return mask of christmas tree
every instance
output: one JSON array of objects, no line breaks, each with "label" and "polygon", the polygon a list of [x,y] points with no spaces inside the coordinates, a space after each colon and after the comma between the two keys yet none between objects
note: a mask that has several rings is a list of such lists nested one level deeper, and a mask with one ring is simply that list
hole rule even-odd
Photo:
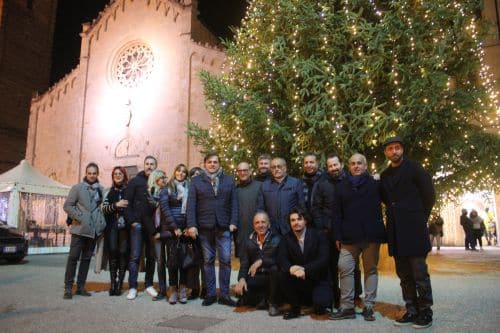
[{"label": "christmas tree", "polygon": [[371,172],[380,172],[386,167],[381,144],[389,136],[398,135],[404,138],[406,155],[422,164],[435,178],[436,187],[442,193],[456,194],[464,190],[487,189],[497,186],[500,140],[498,134],[498,95],[483,59],[482,39],[489,26],[480,19],[481,1],[425,0],[403,1],[343,0],[255,0],[250,2],[241,27],[235,30],[235,41],[225,41],[227,61],[221,75],[201,74],[209,111],[213,120],[209,128],[203,128],[197,124],[189,124],[188,132],[202,151],[218,151],[226,168],[233,169],[239,160],[255,161],[262,152],[287,158],[292,173],[299,174],[301,158],[305,152],[315,152],[323,158],[330,152],[336,151],[346,158],[356,151],[366,155]]}]

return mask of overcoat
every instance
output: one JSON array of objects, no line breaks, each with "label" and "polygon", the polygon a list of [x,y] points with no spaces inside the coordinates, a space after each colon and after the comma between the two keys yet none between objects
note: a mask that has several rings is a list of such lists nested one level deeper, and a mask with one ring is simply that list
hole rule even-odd
[{"label": "overcoat", "polygon": [[389,255],[394,256],[419,256],[426,255],[431,249],[428,229],[427,224],[432,208],[435,202],[435,191],[432,182],[431,176],[424,170],[422,166],[412,161],[404,159],[400,166],[395,168],[390,166],[381,173],[382,199],[386,207],[387,226],[386,226],[389,249]]}]

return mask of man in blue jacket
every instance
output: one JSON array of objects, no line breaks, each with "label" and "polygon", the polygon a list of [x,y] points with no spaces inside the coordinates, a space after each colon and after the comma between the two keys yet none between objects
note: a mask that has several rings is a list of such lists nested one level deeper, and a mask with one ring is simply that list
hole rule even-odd
[{"label": "man in blue jacket", "polygon": [[303,185],[301,181],[293,177],[287,175],[287,168],[286,161],[280,157],[272,158],[271,165],[271,171],[272,175],[271,179],[265,180],[262,184],[257,199],[257,209],[262,210],[267,212],[271,221],[271,227],[274,234],[285,235],[291,230],[288,221],[288,216],[291,210],[296,207],[305,208],[305,203]]},{"label": "man in blue jacket", "polygon": [[202,249],[204,275],[207,293],[202,305],[207,306],[211,305],[217,301],[216,291],[215,262],[215,255],[217,249],[219,262],[219,280],[220,292],[218,303],[234,307],[236,303],[229,297],[229,287],[231,267],[231,232],[237,230],[238,224],[238,196],[232,177],[224,174],[219,162],[219,156],[214,153],[208,153],[204,159],[204,171],[200,176],[193,178],[190,185],[187,206],[187,224],[189,234],[193,238],[199,237]]},{"label": "man in blue jacket", "polygon": [[427,223],[435,201],[435,193],[430,175],[425,171],[421,165],[403,157],[404,149],[402,139],[398,137],[390,137],[384,143],[384,154],[391,164],[381,173],[382,197],[386,208],[389,255],[394,256],[397,274],[400,279],[403,297],[407,310],[403,317],[398,319],[393,323],[397,326],[412,325],[416,328],[425,328],[431,326],[433,313],[431,309],[433,302],[431,283],[426,262],[427,254],[431,249]]}]

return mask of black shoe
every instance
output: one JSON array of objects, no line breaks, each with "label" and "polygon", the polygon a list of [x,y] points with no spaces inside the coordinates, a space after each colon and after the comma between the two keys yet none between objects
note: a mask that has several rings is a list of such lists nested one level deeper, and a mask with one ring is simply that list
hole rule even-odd
[{"label": "black shoe", "polygon": [[268,309],[269,316],[277,316],[281,313],[280,312],[278,308],[277,305],[274,304],[270,304],[269,307],[269,311]]},{"label": "black shoe", "polygon": [[375,321],[375,319],[374,312],[372,308],[364,307],[363,309],[362,316],[363,316],[365,321]]},{"label": "black shoe", "polygon": [[313,311],[315,315],[323,315],[327,313],[328,312],[326,308],[327,307],[316,305],[313,307]]},{"label": "black shoe", "polygon": [[354,309],[342,309],[342,308],[336,313],[332,313],[329,318],[331,320],[337,320],[350,319],[354,319],[356,318],[356,314]]},{"label": "black shoe", "polygon": [[297,318],[300,316],[300,308],[292,307],[290,310],[285,312],[283,316],[283,319],[288,320],[292,319]]},{"label": "black shoe", "polygon": [[203,288],[202,289],[199,296],[200,299],[205,299],[207,294],[206,290],[207,289]]},{"label": "black shoe", "polygon": [[393,323],[396,326],[407,326],[413,324],[417,317],[417,315],[413,313],[407,312],[400,318],[395,320]]},{"label": "black shoe", "polygon": [[84,289],[77,289],[75,293],[77,295],[88,297],[92,296],[92,294],[87,291],[87,290],[83,288]]},{"label": "black shoe", "polygon": [[109,294],[109,296],[116,296],[115,286],[112,285],[114,284],[112,284],[108,292]]},{"label": "black shoe", "polygon": [[72,293],[71,289],[68,290],[67,288],[64,292],[63,299],[72,299]]},{"label": "black shoe", "polygon": [[236,302],[229,297],[231,296],[226,296],[224,297],[220,297],[218,300],[218,304],[224,305],[232,307],[234,307],[236,306]]},{"label": "black shoe", "polygon": [[215,296],[209,296],[205,297],[205,298],[202,303],[202,306],[209,306],[213,304],[217,301],[217,297]]},{"label": "black shoe", "polygon": [[157,301],[166,299],[165,298],[165,293],[159,292],[158,295],[152,298],[152,301]]},{"label": "black shoe", "polygon": [[193,300],[198,298],[200,293],[201,292],[197,289],[192,289],[190,296],[189,295],[188,300]]},{"label": "black shoe", "polygon": [[259,310],[266,310],[268,309],[268,305],[266,300],[264,299],[263,299],[256,305],[256,309]]},{"label": "black shoe", "polygon": [[421,329],[430,327],[432,324],[432,316],[428,314],[423,313],[418,315],[413,323],[412,327],[416,329]]},{"label": "black shoe", "polygon": [[114,295],[117,296],[121,296],[122,294],[122,284],[120,281],[119,284],[118,282],[114,291]]}]

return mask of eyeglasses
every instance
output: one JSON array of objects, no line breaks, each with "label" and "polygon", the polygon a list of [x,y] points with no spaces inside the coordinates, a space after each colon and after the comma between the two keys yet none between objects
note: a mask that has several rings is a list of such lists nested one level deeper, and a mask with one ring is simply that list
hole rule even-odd
[{"label": "eyeglasses", "polygon": [[286,166],[282,165],[273,165],[269,168],[274,169],[282,169]]},{"label": "eyeglasses", "polygon": [[236,170],[238,173],[248,173],[249,171],[249,169],[240,169]]}]

